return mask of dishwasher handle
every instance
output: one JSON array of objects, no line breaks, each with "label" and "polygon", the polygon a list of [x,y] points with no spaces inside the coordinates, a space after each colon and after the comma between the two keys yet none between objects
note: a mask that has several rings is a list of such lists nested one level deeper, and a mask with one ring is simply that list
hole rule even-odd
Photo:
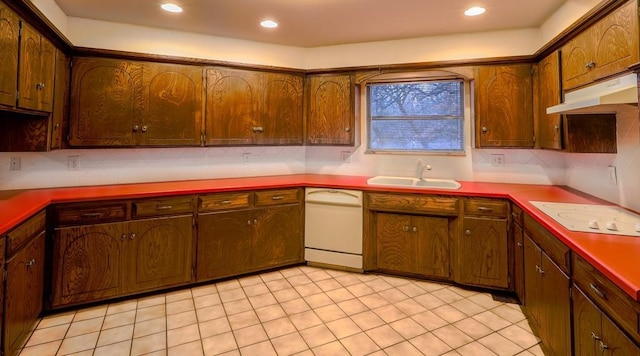
[{"label": "dishwasher handle", "polygon": [[308,191],[306,195],[306,203],[309,204],[333,205],[340,206],[345,206],[362,207],[362,193],[358,191],[354,191],[331,189],[317,189],[319,190]]},{"label": "dishwasher handle", "polygon": [[317,190],[309,192],[308,195],[309,196],[317,194],[322,194],[326,193],[333,194],[341,194],[350,196],[359,200],[360,200],[360,196],[354,194],[347,191],[331,189],[326,189],[328,190]]}]

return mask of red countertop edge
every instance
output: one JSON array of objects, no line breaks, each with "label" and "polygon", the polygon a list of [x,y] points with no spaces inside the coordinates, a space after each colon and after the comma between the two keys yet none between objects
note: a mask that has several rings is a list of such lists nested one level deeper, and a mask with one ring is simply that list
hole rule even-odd
[{"label": "red countertop edge", "polygon": [[321,187],[376,191],[500,198],[507,198],[519,206],[558,238],[621,288],[636,301],[640,301],[640,269],[636,268],[634,259],[640,256],[640,239],[635,237],[573,232],[566,229],[528,202],[531,201],[547,201],[556,202],[612,205],[610,203],[584,193],[566,187],[541,185],[471,182],[461,181],[462,187],[457,190],[397,188],[367,185],[366,181],[370,177],[308,174],[286,175],[164,182],[54,188],[28,190],[7,194],[0,194],[0,234],[4,234],[30,217],[51,204],[100,200],[133,199],[177,195],[199,194],[230,191],[298,187]]}]

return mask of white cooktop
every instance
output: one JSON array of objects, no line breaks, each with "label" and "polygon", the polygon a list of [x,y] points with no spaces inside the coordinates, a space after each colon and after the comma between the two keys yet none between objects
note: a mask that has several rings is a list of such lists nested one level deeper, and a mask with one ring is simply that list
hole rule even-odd
[{"label": "white cooktop", "polygon": [[530,201],[530,203],[569,230],[573,231],[619,235],[640,237],[640,215],[634,213],[621,208],[617,206],[603,205],[561,203],[550,202]]}]

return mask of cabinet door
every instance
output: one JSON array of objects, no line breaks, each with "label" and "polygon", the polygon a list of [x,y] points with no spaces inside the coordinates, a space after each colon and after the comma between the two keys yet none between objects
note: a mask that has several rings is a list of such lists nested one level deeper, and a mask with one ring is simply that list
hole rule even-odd
[{"label": "cabinet door", "polygon": [[45,235],[44,231],[39,235],[33,238],[31,242],[13,257],[7,261],[7,271],[5,305],[5,317],[4,340],[5,350],[9,354],[17,354],[20,348],[30,334],[32,329],[36,325],[39,315],[42,310],[43,299],[45,243]]},{"label": "cabinet door", "polygon": [[492,66],[482,66],[477,69],[475,81],[476,143],[477,148],[496,147],[533,147],[533,102],[531,65],[525,64],[518,65]]},{"label": "cabinet door", "polygon": [[251,270],[252,246],[251,242],[252,222],[252,214],[250,210],[242,210],[242,211],[201,214],[198,217],[197,267],[197,277],[199,281],[241,274]]},{"label": "cabinet door", "polygon": [[41,37],[39,72],[39,76],[40,86],[38,92],[38,100],[37,109],[42,111],[51,112],[53,108],[54,94],[54,84],[57,55],[57,51],[53,44],[43,37]]},{"label": "cabinet door", "polygon": [[18,106],[22,108],[36,110],[38,109],[40,85],[42,81],[40,77],[41,51],[41,38],[40,34],[27,24],[22,21],[22,28],[20,44],[20,55],[18,85],[19,96],[18,99]]},{"label": "cabinet door", "polygon": [[255,143],[262,144],[295,145],[293,144],[303,144],[303,82],[302,77],[298,76],[282,74],[263,74],[266,79],[266,84],[261,88],[260,105],[261,120],[260,125],[264,130],[255,134]]},{"label": "cabinet door", "polygon": [[70,58],[60,51],[56,58],[54,93],[54,106],[53,106],[50,141],[49,146],[50,149],[58,149],[62,148],[63,134],[66,130],[68,123],[67,117],[68,113],[68,100],[70,81]]},{"label": "cabinet door", "polygon": [[243,145],[252,144],[254,133],[259,133],[260,127],[258,114],[259,93],[258,89],[260,85],[257,72],[225,69],[207,69],[207,82],[206,99],[207,105],[205,122],[206,141],[207,145]]},{"label": "cabinet door", "polygon": [[125,288],[127,293],[164,288],[184,284],[191,281],[193,261],[193,216],[185,216],[134,221],[130,222],[130,231],[129,240],[125,243],[124,258],[126,269]]},{"label": "cabinet door", "polygon": [[262,268],[280,266],[304,261],[303,260],[303,237],[304,223],[301,205],[289,205],[287,206],[278,206],[267,208],[254,210],[254,220],[252,240],[252,264],[253,268]]},{"label": "cabinet door", "polygon": [[558,149],[562,149],[561,132],[561,114],[546,114],[546,108],[559,104],[561,99],[560,86],[559,56],[557,51],[551,54],[538,63],[538,105],[539,127],[539,143],[541,148]]},{"label": "cabinet door", "polygon": [[541,257],[541,269],[540,274],[542,282],[542,287],[540,308],[541,322],[540,336],[543,341],[555,355],[571,355],[571,313],[570,290],[570,279],[551,260],[543,251]]},{"label": "cabinet door", "polygon": [[147,146],[189,146],[195,146],[200,145],[202,128],[202,107],[203,85],[202,71],[201,67],[151,63],[147,63],[145,67],[144,78],[144,111],[141,128],[140,143]]},{"label": "cabinet door", "polygon": [[603,336],[602,345],[598,343],[604,355],[608,356],[611,355],[617,356],[636,355],[640,355],[640,348],[637,347],[634,342],[629,339],[606,315],[602,315],[602,334]]},{"label": "cabinet door", "polygon": [[503,219],[495,219],[464,217],[463,226],[464,233],[462,237],[459,250],[460,258],[460,272],[461,282],[475,285],[504,288],[509,286],[507,231],[507,221]]},{"label": "cabinet door", "polygon": [[594,81],[594,72],[589,64],[592,60],[593,56],[593,52],[592,48],[594,39],[591,29],[587,29],[574,38],[561,48],[563,90],[568,90]]},{"label": "cabinet door", "polygon": [[594,26],[593,30],[595,38],[595,44],[593,59],[595,66],[593,70],[595,79],[602,78],[626,71],[629,66],[638,62],[639,56],[638,13],[638,6],[636,1],[629,1],[628,3],[615,11],[603,19]]},{"label": "cabinet door", "polygon": [[573,301],[573,326],[574,350],[576,355],[594,356],[601,354],[598,347],[599,345],[598,341],[602,339],[601,322],[601,314],[595,305],[592,304],[582,291],[574,286]]},{"label": "cabinet door", "polygon": [[128,223],[113,223],[57,229],[54,234],[53,247],[53,268],[52,307],[78,304],[105,299],[116,295],[122,292],[121,281],[122,251],[124,240],[128,239]]},{"label": "cabinet door", "polygon": [[311,145],[354,145],[355,105],[355,90],[352,82],[353,78],[349,75],[327,75],[307,76],[308,96],[307,133],[307,143]]},{"label": "cabinet door", "polygon": [[523,228],[519,225],[513,224],[514,252],[514,288],[519,300],[521,304],[526,305],[525,295],[525,278],[524,271],[525,267],[524,260],[524,239]]},{"label": "cabinet door", "polygon": [[142,64],[128,61],[94,58],[73,58],[72,81],[70,113],[70,146],[130,146],[136,144],[137,132],[141,130],[141,123],[143,105],[142,84]]},{"label": "cabinet door", "polygon": [[541,293],[540,262],[541,249],[533,242],[529,236],[525,233],[524,238],[524,273],[526,304],[526,310],[528,318],[534,329],[534,331],[539,332],[541,323],[540,318],[541,298],[540,293]]},{"label": "cabinet door", "polygon": [[409,238],[412,242],[412,265],[410,272],[429,276],[446,278],[450,276],[449,237],[449,222],[447,218],[419,216],[413,216],[411,222],[411,230]]},{"label": "cabinet door", "polygon": [[415,251],[412,248],[411,237],[410,232],[412,224],[411,215],[381,213],[377,213],[375,229],[377,268],[388,270],[397,271],[410,272],[412,268],[412,255]]},{"label": "cabinet door", "polygon": [[0,2],[0,63],[3,63],[0,66],[0,105],[16,106],[16,96],[18,76],[19,31],[20,21],[16,14],[7,8],[7,6]]}]

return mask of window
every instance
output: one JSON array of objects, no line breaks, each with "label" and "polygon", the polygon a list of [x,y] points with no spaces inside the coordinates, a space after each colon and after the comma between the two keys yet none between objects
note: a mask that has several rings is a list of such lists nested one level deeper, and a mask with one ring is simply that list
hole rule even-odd
[{"label": "window", "polygon": [[430,152],[434,153],[445,152],[452,152],[461,153],[464,149],[464,81],[460,79],[442,80],[384,83],[372,83],[367,85],[368,120],[368,152]]}]

